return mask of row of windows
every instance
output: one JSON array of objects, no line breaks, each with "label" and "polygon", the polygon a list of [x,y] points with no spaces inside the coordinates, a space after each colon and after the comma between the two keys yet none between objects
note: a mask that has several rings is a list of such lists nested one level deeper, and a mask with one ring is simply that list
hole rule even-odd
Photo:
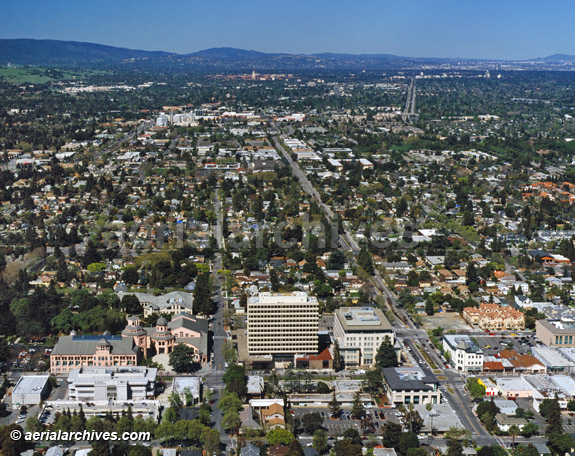
[{"label": "row of windows", "polygon": [[247,322],[248,326],[259,325],[272,325],[274,326],[288,324],[292,325],[295,324],[318,328],[318,323],[319,322],[307,319],[271,319],[267,320],[253,319]]},{"label": "row of windows", "polygon": [[288,349],[300,349],[301,347],[305,347],[312,351],[317,352],[317,343],[309,341],[282,341],[278,343],[271,344],[258,341],[254,341],[256,342],[248,343],[248,350],[251,351],[255,349],[266,350],[273,350],[280,351]]},{"label": "row of windows", "polygon": [[83,365],[94,366],[110,366],[133,365],[132,361],[128,360],[123,362],[115,361],[113,363],[104,362],[100,362],[96,363],[93,361],[84,362],[78,361],[57,361],[51,365],[60,366],[79,366]]},{"label": "row of windows", "polygon": [[79,360],[88,361],[86,360],[100,359],[98,360],[116,359],[123,360],[130,359],[134,359],[136,355],[126,355],[107,357],[96,357],[92,355],[86,356],[56,356],[52,355],[51,360],[73,360],[71,361]]},{"label": "row of windows", "polygon": [[269,345],[286,342],[303,343],[308,342],[313,343],[317,343],[318,339],[313,337],[303,337],[299,338],[291,337],[278,337],[274,340],[270,340],[264,337],[255,337],[248,340],[248,344],[252,344],[258,342],[264,345],[268,344]]},{"label": "row of windows", "polygon": [[263,311],[272,312],[285,311],[304,310],[318,313],[319,309],[317,305],[305,305],[283,306],[255,306],[248,303],[248,312],[265,312]]},{"label": "row of windows", "polygon": [[569,344],[573,344],[573,335],[568,336],[566,335],[564,336],[555,336],[555,344],[557,345],[561,345],[565,344],[565,345]]},{"label": "row of windows", "polygon": [[281,330],[277,329],[267,328],[269,329],[250,329],[248,337],[258,336],[263,337],[274,338],[282,335],[285,336],[296,336],[301,335],[302,337],[306,336],[307,337],[313,336],[318,337],[317,329],[316,331],[305,330],[297,328],[293,329],[282,328]]}]

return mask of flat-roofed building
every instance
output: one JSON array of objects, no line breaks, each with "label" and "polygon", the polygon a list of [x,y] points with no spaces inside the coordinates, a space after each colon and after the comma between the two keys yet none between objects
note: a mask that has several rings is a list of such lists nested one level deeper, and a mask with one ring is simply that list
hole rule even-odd
[{"label": "flat-roofed building", "polygon": [[393,346],[395,343],[395,337],[394,332],[388,320],[380,309],[369,307],[356,308],[352,307],[344,307],[336,310],[334,322],[334,336],[338,343],[346,365],[351,366],[363,365],[372,366],[375,361],[375,355],[382,342],[387,338]]},{"label": "flat-roofed building", "polygon": [[566,357],[557,349],[549,347],[532,347],[532,355],[546,367],[547,373],[554,373],[558,372],[571,373],[575,373],[575,363]]},{"label": "flat-roofed building", "polygon": [[20,405],[37,405],[45,398],[49,391],[49,375],[34,375],[30,376],[26,375],[21,377],[20,377],[12,392],[12,402],[13,406]]},{"label": "flat-roofed building", "polygon": [[536,337],[544,344],[550,347],[554,346],[563,347],[575,347],[575,321],[572,319],[545,319],[545,320],[536,320]]},{"label": "flat-roofed building", "polygon": [[112,368],[85,367],[71,370],[67,379],[69,387],[69,399],[81,402],[106,401],[110,400],[125,401],[129,400],[140,401],[154,398],[157,369],[140,366]]},{"label": "flat-roofed building", "polygon": [[472,339],[470,336],[464,335],[443,335],[443,347],[446,352],[450,353],[451,360],[456,370],[467,372],[479,372],[483,370],[484,355],[482,351]]},{"label": "flat-roofed building", "polygon": [[197,404],[201,399],[201,383],[199,377],[175,377],[173,381],[172,387],[174,392],[179,395],[184,403],[188,402],[187,401],[187,396],[191,396],[192,403]]},{"label": "flat-roofed building", "polygon": [[262,397],[264,395],[264,391],[265,385],[263,377],[258,375],[249,375],[247,383],[247,393],[249,397],[254,398]]},{"label": "flat-roofed building", "polygon": [[419,367],[400,367],[396,368],[383,368],[384,385],[390,403],[395,405],[410,404],[439,404],[441,395],[439,388],[439,381],[430,370]]},{"label": "flat-roofed building", "polygon": [[514,378],[501,378],[497,377],[496,380],[498,387],[501,392],[503,397],[507,399],[515,400],[519,398],[532,398],[536,391],[534,387],[522,377]]},{"label": "flat-roofed building", "polygon": [[261,355],[270,354],[277,358],[284,358],[293,360],[293,355],[297,354],[318,353],[318,345],[319,305],[316,297],[308,296],[306,292],[280,293],[263,292],[256,296],[250,297],[247,304],[247,346],[249,355]]}]

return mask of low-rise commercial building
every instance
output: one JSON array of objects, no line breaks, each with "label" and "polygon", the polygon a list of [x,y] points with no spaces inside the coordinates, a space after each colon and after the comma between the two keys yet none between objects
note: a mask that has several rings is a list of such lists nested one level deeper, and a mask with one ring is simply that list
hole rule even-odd
[{"label": "low-rise commercial building", "polygon": [[536,337],[544,344],[550,347],[554,346],[563,347],[575,347],[575,321],[571,319],[545,319],[545,320],[536,320]]},{"label": "low-rise commercial building", "polygon": [[560,372],[565,373],[575,373],[575,363],[566,357],[557,349],[549,347],[533,347],[532,352],[533,356],[545,366],[547,373],[556,373]]},{"label": "low-rise commercial building", "polygon": [[193,404],[195,404],[201,401],[201,385],[200,378],[196,377],[174,377],[172,385],[173,391],[180,396],[184,404],[187,402],[187,397],[189,396]]},{"label": "low-rise commercial building", "polygon": [[439,381],[432,372],[427,369],[417,367],[383,368],[384,384],[389,403],[394,405],[415,404],[439,404],[441,395],[439,388]]},{"label": "low-rise commercial building", "polygon": [[49,375],[30,376],[26,375],[21,377],[20,377],[12,392],[12,402],[13,406],[22,405],[37,405],[48,395],[50,387],[49,386]]},{"label": "low-rise commercial building", "polygon": [[345,362],[346,366],[354,366],[363,365],[372,366],[375,361],[375,355],[382,342],[387,338],[393,346],[395,342],[394,332],[389,322],[381,310],[369,307],[356,308],[350,307],[344,307],[336,310],[334,325],[334,336],[338,343]]},{"label": "low-rise commercial building", "polygon": [[516,378],[496,378],[496,381],[500,391],[501,391],[503,397],[507,399],[515,400],[519,398],[532,398],[535,392],[535,388],[522,377]]},{"label": "low-rise commercial building", "polygon": [[136,366],[128,368],[93,368],[87,367],[71,370],[67,380],[69,387],[69,399],[73,401],[86,402],[99,402],[111,400],[122,401],[141,401],[154,398],[157,369],[140,366]]}]

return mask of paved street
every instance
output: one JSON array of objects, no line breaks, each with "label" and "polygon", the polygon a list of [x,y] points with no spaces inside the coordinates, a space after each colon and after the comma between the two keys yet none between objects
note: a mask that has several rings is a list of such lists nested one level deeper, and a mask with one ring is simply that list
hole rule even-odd
[{"label": "paved street", "polygon": [[[404,341],[410,349],[410,355],[418,365],[431,369],[440,377],[442,394],[455,411],[465,428],[471,430],[474,436],[479,437],[491,444],[497,443],[497,439],[489,435],[472,411],[472,401],[464,392],[464,379],[457,373],[452,370],[445,368],[445,363],[439,356],[429,341],[428,336],[424,330],[418,329],[411,318],[404,309],[398,306],[395,296],[387,286],[377,270],[372,278],[375,286],[379,293],[385,297],[391,309],[399,318],[395,319],[392,324],[398,332],[398,336]],[[291,157],[289,151],[285,150],[278,140],[274,137],[274,144],[288,162],[304,191],[310,195],[320,206],[329,220],[333,220],[333,214],[331,210],[322,200],[318,192],[307,178],[299,166]],[[343,250],[349,252],[355,256],[359,253],[359,247],[349,232],[339,236],[339,243]],[[408,99],[408,103],[414,103],[415,95],[415,89]],[[426,353],[427,360],[420,351],[420,347]],[[436,369],[428,363],[428,359],[435,365]]]}]

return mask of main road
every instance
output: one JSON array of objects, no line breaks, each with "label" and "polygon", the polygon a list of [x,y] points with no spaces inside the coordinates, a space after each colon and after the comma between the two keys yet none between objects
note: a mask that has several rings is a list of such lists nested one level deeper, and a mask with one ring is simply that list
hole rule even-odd
[{"label": "main road", "polygon": [[[476,440],[480,439],[483,444],[502,444],[499,440],[489,434],[482,425],[472,410],[473,404],[470,397],[464,393],[464,379],[456,372],[444,367],[444,363],[430,343],[428,336],[424,330],[418,329],[406,311],[398,305],[395,296],[387,286],[377,270],[371,278],[376,290],[387,299],[390,308],[399,318],[394,321],[399,340],[410,347],[411,352],[417,364],[438,373],[441,384],[442,394],[456,413],[464,427],[472,432]],[[318,192],[278,139],[274,137],[274,144],[287,161],[303,189],[320,207],[330,222],[334,221],[334,216],[329,206],[322,201]],[[341,249],[350,253],[355,258],[360,252],[359,246],[349,231],[343,230],[338,239]],[[414,78],[411,85],[408,103],[415,102],[414,96],[415,88]],[[427,356],[423,355],[422,350]]]},{"label": "main road", "polygon": [[[217,307],[213,320],[213,345],[212,349],[213,355],[209,372],[205,375],[204,382],[205,387],[210,388],[213,392],[214,407],[212,405],[212,414],[215,426],[220,431],[220,441],[228,447],[234,448],[234,442],[225,431],[222,424],[222,414],[217,406],[223,389],[223,376],[226,370],[223,352],[223,343],[228,339],[228,335],[225,330],[224,321],[224,312],[226,305],[226,301],[222,293],[222,286],[219,273],[222,269],[222,257],[220,252],[217,252],[212,273],[212,284],[215,291],[214,303]],[[216,215],[215,237],[220,250],[225,249],[225,243],[223,237],[223,214],[219,199],[219,189],[216,189],[214,200],[213,202]]]}]

